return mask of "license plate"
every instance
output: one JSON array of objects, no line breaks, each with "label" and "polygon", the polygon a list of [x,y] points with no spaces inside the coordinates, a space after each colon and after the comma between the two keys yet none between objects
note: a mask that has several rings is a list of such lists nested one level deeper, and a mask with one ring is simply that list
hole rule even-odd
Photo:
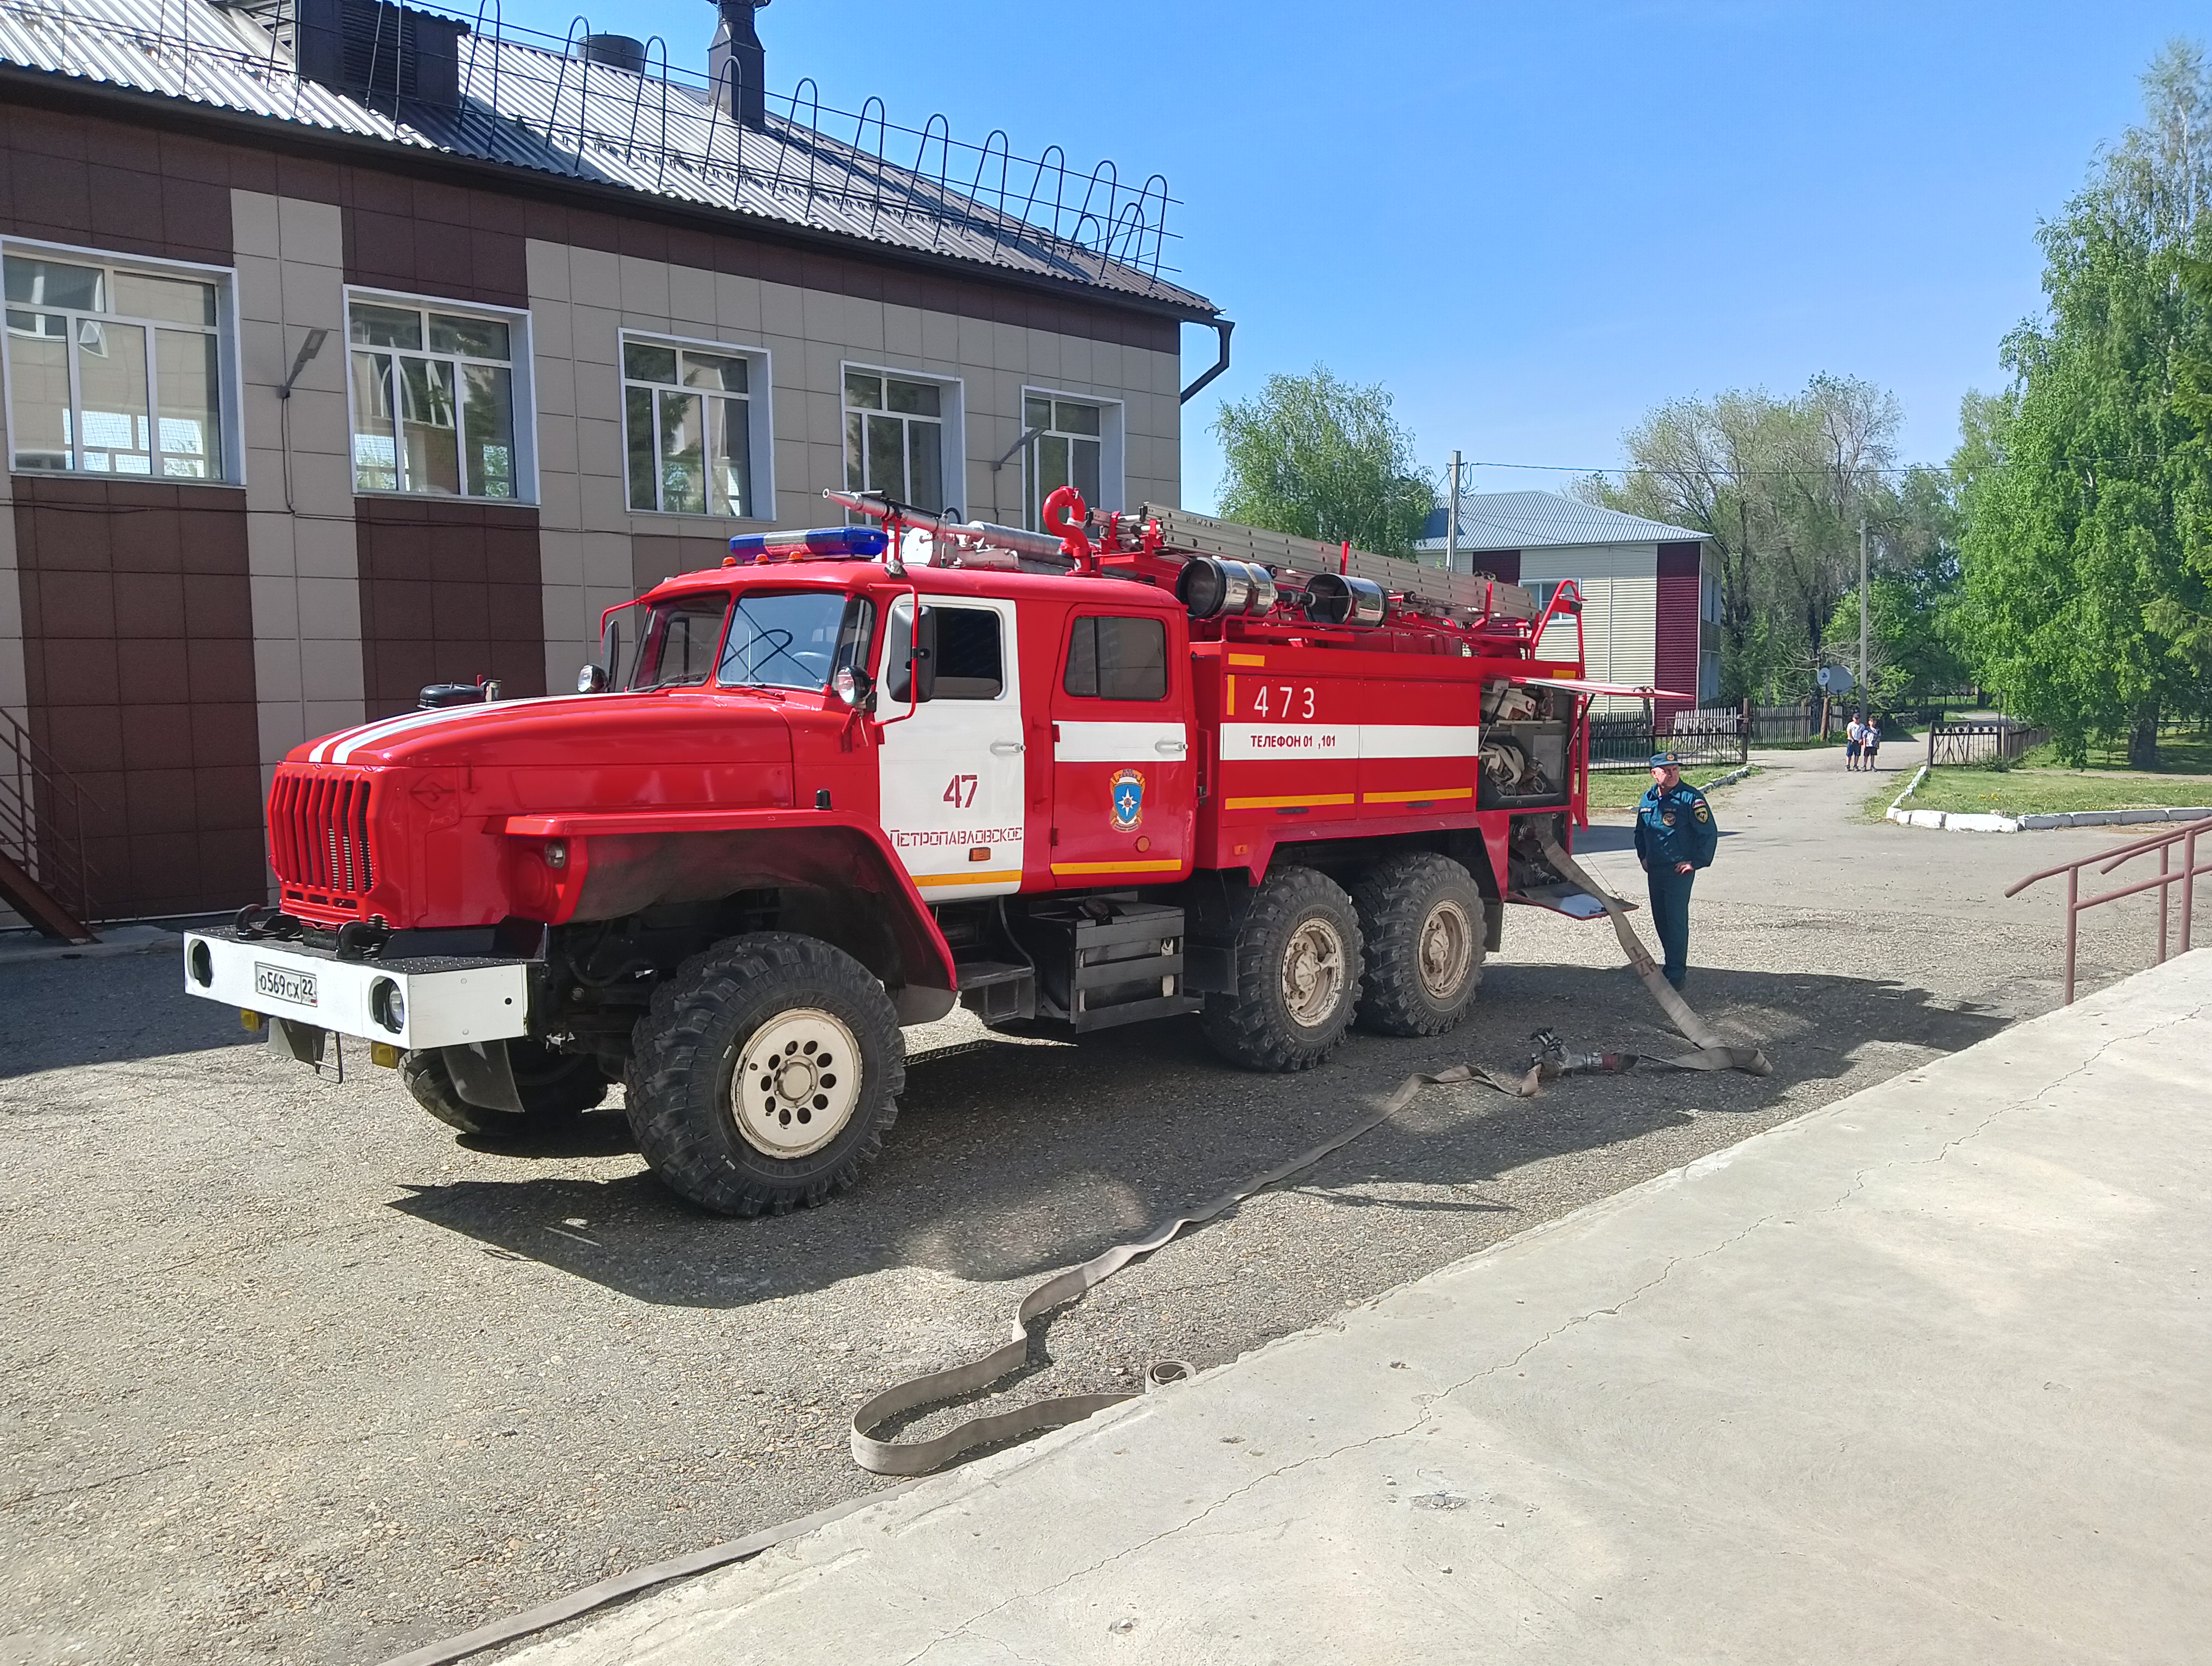
[{"label": "license plate", "polygon": [[316,975],[263,963],[255,963],[254,987],[258,995],[305,1006],[319,1006]]}]

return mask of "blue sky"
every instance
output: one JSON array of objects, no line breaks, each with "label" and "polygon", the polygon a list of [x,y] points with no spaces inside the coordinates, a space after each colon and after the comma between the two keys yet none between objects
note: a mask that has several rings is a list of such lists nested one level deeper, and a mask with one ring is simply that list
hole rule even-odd
[{"label": "blue sky", "polygon": [[[1752,385],[1786,392],[1820,370],[1868,377],[1901,398],[1905,459],[1941,461],[1954,446],[1959,394],[2000,385],[1999,339],[2040,303],[2035,226],[2082,183],[2094,152],[2137,115],[2141,69],[2171,35],[2212,36],[2203,9],[2152,0],[2112,5],[1587,3],[1546,6],[1276,3],[891,4],[878,0],[778,0],[759,17],[773,94],[812,75],[827,105],[854,110],[872,93],[908,127],[941,112],[967,143],[1003,126],[1019,155],[1058,143],[1084,167],[1110,156],[1123,176],[1168,175],[1180,277],[1237,319],[1235,368],[1185,410],[1185,502],[1210,506],[1220,465],[1208,428],[1218,398],[1247,398],[1270,372],[1325,363],[1345,378],[1386,385],[1425,463],[1439,469],[1455,446],[1472,461],[1591,466],[1620,463],[1621,432],[1662,399]],[[597,0],[594,28],[670,38],[672,63],[701,68],[716,15],[702,0]],[[1564,485],[1567,475],[1481,469],[1475,489]],[[508,21],[558,32],[567,18],[508,0]],[[1191,373],[1212,361],[1212,334],[1185,331]]]}]

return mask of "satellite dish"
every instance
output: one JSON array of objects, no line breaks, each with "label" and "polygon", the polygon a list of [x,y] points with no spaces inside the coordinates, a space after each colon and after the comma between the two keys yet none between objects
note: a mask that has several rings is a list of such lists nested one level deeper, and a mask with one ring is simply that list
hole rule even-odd
[{"label": "satellite dish", "polygon": [[1817,676],[1817,684],[1823,692],[1832,696],[1847,695],[1854,686],[1854,677],[1848,668],[1838,665],[1822,667]]}]

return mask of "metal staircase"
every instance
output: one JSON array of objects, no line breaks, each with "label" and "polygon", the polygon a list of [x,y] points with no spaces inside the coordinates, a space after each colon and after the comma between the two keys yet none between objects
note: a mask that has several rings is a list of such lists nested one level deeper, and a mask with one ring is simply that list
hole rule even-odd
[{"label": "metal staircase", "polygon": [[0,708],[0,900],[47,938],[72,944],[97,940],[88,922],[94,913],[97,877],[84,851],[88,823],[97,825],[101,810],[33,739],[12,714]]}]

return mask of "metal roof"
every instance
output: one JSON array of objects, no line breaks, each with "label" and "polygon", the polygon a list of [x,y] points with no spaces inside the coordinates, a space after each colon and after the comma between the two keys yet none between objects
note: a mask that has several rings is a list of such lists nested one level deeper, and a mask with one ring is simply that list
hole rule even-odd
[{"label": "metal roof", "polygon": [[[1553,492],[1530,490],[1498,493],[1463,493],[1460,498],[1459,547],[1471,551],[1703,540],[1706,534],[1589,504]],[[1446,512],[1440,508],[1431,514],[1425,538],[1415,547],[1425,552],[1445,548]]]},{"label": "metal roof", "polygon": [[[283,46],[247,16],[204,0],[0,0],[0,63],[423,151],[444,152],[1096,290],[1207,319],[1217,311],[1205,298],[1162,278],[1168,192],[1158,175],[1133,191],[1103,164],[1089,176],[1009,156],[998,133],[981,149],[953,143],[941,117],[919,137],[864,112],[850,144],[819,131],[820,106],[792,94],[788,114],[769,113],[766,131],[741,128],[702,83],[640,74],[512,38],[518,31],[466,29],[459,44],[462,100],[458,111],[404,102],[395,118],[298,74]],[[895,136],[920,143],[914,168],[887,161],[883,155]]]}]

